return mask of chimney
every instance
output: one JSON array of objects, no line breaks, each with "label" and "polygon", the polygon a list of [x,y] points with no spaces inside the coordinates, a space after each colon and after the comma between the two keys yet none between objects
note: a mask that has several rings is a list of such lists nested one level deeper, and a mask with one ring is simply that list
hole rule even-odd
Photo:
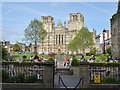
[{"label": "chimney", "polygon": [[109,30],[107,30],[107,39],[109,39]]}]

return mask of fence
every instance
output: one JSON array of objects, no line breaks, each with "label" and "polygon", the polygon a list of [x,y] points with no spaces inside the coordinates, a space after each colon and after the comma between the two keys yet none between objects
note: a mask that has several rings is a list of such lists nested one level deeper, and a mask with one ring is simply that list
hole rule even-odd
[{"label": "fence", "polygon": [[46,88],[47,87],[53,87],[54,83],[54,79],[53,81],[54,77],[54,63],[48,62],[43,63],[41,62],[20,62],[22,63],[16,62],[2,62],[2,70],[6,70],[8,72],[9,76],[12,76],[10,77],[15,76],[20,74],[24,74],[25,76],[29,76],[33,74],[37,75],[37,80],[39,80],[43,81],[43,82]]},{"label": "fence", "polygon": [[94,82],[95,80],[95,75],[99,75],[100,77],[99,76],[100,82],[101,83],[119,83],[120,77],[120,64],[116,63],[91,63],[89,68],[90,74],[90,83],[96,83]]}]

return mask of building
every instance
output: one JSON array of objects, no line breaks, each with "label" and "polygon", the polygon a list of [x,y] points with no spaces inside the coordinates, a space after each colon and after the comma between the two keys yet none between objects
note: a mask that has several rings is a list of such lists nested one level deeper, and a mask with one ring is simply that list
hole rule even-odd
[{"label": "building", "polygon": [[102,52],[104,48],[104,37],[105,39],[105,50],[111,46],[111,38],[110,40],[111,36],[109,34],[109,30],[107,30],[105,29],[106,32],[104,36],[103,32],[102,34],[100,33],[101,34],[97,35],[95,39],[96,39],[96,48],[100,54],[101,52],[102,54]]},{"label": "building", "polygon": [[68,28],[66,28],[66,22],[64,22],[64,27],[60,21],[59,22],[57,25],[57,27],[55,27],[54,18],[51,16],[43,16],[41,17],[41,21],[43,24],[44,28],[47,32],[47,35],[45,40],[39,43],[39,53],[43,53],[47,54],[51,52],[57,53],[62,52],[67,53],[67,52],[71,53],[71,51],[67,50],[67,47],[69,43],[75,36],[78,31],[83,27],[84,27],[84,19],[83,15],[80,14],[80,13],[76,13],[74,14],[70,14],[70,20],[68,22]]},{"label": "building", "polygon": [[117,55],[120,59],[120,0],[119,0],[118,4],[118,8],[117,13],[112,16],[111,21],[111,42],[113,55],[114,59]]},{"label": "building", "polygon": [[7,41],[3,40],[2,42],[1,40],[1,45],[4,49],[5,47],[8,52],[9,54],[11,50],[11,47],[9,46],[11,46],[9,41]]}]

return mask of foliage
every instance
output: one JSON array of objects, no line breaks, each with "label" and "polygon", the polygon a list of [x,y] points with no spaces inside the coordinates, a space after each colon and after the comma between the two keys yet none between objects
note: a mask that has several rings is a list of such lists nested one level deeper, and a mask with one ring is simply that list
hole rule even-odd
[{"label": "foliage", "polygon": [[9,74],[6,70],[2,70],[2,82],[6,82],[7,79],[9,79]]},{"label": "foliage", "polygon": [[48,54],[48,56],[53,57],[55,56],[55,53],[52,53],[52,52]]},{"label": "foliage", "polygon": [[26,75],[22,73],[14,76],[9,76],[11,77],[5,79],[7,80],[3,82],[7,83],[29,83],[27,82],[33,83],[37,81],[37,75],[35,74],[33,74],[25,76]]},{"label": "foliage", "polygon": [[24,61],[27,57],[25,54],[23,57],[23,59]]},{"label": "foliage", "polygon": [[37,81],[37,74],[32,74],[30,75],[25,77],[24,80],[25,83],[32,83]]},{"label": "foliage", "polygon": [[107,48],[106,52],[110,55],[111,55],[111,47]]},{"label": "foliage", "polygon": [[93,35],[92,34],[88,29],[89,28],[83,27],[76,35],[72,41],[68,44],[68,50],[74,51],[78,50],[82,50],[84,53],[84,50],[91,47],[91,45],[92,47],[94,43],[93,39]]},{"label": "foliage", "polygon": [[72,61],[71,66],[79,66],[79,63],[77,59],[75,57]]},{"label": "foliage", "polygon": [[115,77],[110,76],[108,77],[103,79],[102,82],[103,83],[104,83],[111,84],[109,83],[113,84],[120,83],[120,79],[115,78]]},{"label": "foliage", "polygon": [[17,44],[16,43],[13,47],[13,51],[20,51],[20,46]]},{"label": "foliage", "polygon": [[102,54],[101,53],[100,58],[102,61],[106,61],[109,55],[107,52],[106,54]]},{"label": "foliage", "polygon": [[28,66],[32,66],[36,65],[43,66],[44,63],[42,62],[20,62],[22,63],[16,62],[2,62],[2,65],[12,65],[10,64],[17,65]]},{"label": "foliage", "polygon": [[51,57],[47,60],[54,62],[54,58]]},{"label": "foliage", "polygon": [[120,63],[109,63],[111,62],[103,63],[94,62],[89,64],[91,65],[89,66],[101,66],[99,67],[110,66],[111,68],[111,66],[115,67],[120,66]]},{"label": "foliage", "polygon": [[97,50],[96,47],[91,47],[90,50],[90,54],[92,55],[96,55]]},{"label": "foliage", "polygon": [[32,21],[31,22],[28,26],[24,31],[24,36],[26,36],[22,39],[25,41],[30,41],[30,42],[35,44],[35,54],[37,54],[37,43],[38,43],[45,39],[45,37],[47,34],[46,29],[45,31],[42,23],[43,22],[38,21],[40,20],[35,19]]},{"label": "foliage", "polygon": [[8,51],[4,48],[2,46],[2,59],[7,60],[8,60],[8,57],[10,56],[10,52],[9,54]]}]

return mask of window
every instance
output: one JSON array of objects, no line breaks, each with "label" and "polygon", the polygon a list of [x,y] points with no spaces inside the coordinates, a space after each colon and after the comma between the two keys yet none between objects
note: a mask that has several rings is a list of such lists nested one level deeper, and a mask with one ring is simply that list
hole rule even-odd
[{"label": "window", "polygon": [[63,44],[63,34],[62,36],[62,46]]},{"label": "window", "polygon": [[60,43],[60,33],[59,35],[59,45]]}]

